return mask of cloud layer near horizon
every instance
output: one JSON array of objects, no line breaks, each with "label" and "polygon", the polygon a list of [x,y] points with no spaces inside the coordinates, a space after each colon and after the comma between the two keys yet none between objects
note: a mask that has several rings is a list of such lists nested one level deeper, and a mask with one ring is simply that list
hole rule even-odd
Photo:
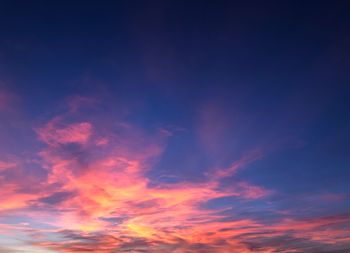
[{"label": "cloud layer near horizon", "polygon": [[[18,154],[5,154],[0,161],[0,179],[1,187],[0,210],[0,252],[54,252],[58,253],[91,252],[107,253],[118,252],[171,252],[175,253],[198,252],[239,252],[243,253],[260,252],[348,252],[350,237],[350,215],[347,213],[309,218],[299,218],[286,210],[282,212],[273,209],[271,198],[279,194],[272,189],[267,189],[235,176],[238,171],[261,159],[266,155],[264,150],[257,149],[248,151],[225,167],[214,167],[207,170],[198,171],[198,179],[190,177],[168,181],[166,177],[154,177],[151,173],[166,150],[168,141],[176,133],[164,128],[146,130],[125,120],[110,119],[109,115],[102,117],[90,112],[82,113],[80,101],[90,101],[79,98],[74,100],[67,112],[55,116],[47,122],[33,129],[37,136],[38,150],[28,148],[25,158]],[[247,205],[256,215],[243,215],[236,210]],[[201,138],[208,142],[212,143],[209,133],[202,127],[200,131]],[[214,204],[223,201],[226,205]],[[209,145],[209,151],[214,147]],[[270,216],[264,216],[268,212]]]}]

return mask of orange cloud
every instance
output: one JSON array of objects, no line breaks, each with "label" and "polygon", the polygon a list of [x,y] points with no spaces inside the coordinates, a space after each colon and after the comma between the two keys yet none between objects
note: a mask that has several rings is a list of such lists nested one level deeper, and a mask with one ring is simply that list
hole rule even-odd
[{"label": "orange cloud", "polygon": [[37,196],[32,194],[24,193],[19,193],[17,184],[12,184],[8,183],[10,184],[2,184],[1,189],[0,208],[0,212],[2,211],[14,209],[23,208],[27,206],[29,201],[37,198]]}]

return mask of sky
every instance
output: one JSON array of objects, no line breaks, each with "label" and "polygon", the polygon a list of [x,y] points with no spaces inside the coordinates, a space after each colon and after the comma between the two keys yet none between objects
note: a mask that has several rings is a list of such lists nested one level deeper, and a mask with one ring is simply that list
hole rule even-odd
[{"label": "sky", "polygon": [[13,0],[0,2],[0,253],[164,253],[350,253],[350,87],[350,32],[350,5],[343,1],[156,1],[23,1]]}]

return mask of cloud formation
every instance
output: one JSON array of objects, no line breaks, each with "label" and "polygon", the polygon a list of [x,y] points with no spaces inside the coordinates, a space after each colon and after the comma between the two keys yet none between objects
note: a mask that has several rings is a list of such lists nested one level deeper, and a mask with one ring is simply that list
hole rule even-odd
[{"label": "cloud formation", "polygon": [[[59,253],[92,252],[106,253],[119,252],[162,252],[185,253],[190,252],[213,253],[238,252],[242,253],[261,252],[328,252],[327,247],[338,252],[349,248],[350,235],[349,230],[350,216],[346,214],[308,219],[295,217],[288,214],[274,213],[275,219],[239,215],[236,211],[237,206],[253,205],[257,211],[263,203],[271,203],[269,199],[275,192],[236,177],[236,172],[265,157],[261,151],[252,151],[245,154],[226,168],[216,168],[203,172],[203,180],[186,179],[173,182],[154,180],[150,173],[166,149],[167,139],[171,137],[163,130],[147,131],[126,121],[114,120],[103,122],[96,120],[93,115],[80,115],[78,106],[66,114],[56,116],[41,127],[35,128],[42,147],[39,152],[33,152],[31,159],[16,161],[0,161],[1,196],[0,201],[0,233],[3,237],[4,252],[54,252]],[[14,238],[22,243],[12,244],[10,238]],[[27,174],[34,165],[36,174]],[[211,203],[223,201],[225,205],[215,205]],[[230,184],[223,182],[230,177]]]}]

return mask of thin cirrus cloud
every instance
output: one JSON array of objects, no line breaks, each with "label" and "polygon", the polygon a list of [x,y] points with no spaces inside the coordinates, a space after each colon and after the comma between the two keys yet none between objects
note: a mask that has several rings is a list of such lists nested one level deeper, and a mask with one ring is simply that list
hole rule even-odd
[{"label": "thin cirrus cloud", "polygon": [[[346,214],[310,219],[300,219],[288,213],[275,213],[276,219],[263,219],[258,216],[245,216],[235,214],[235,206],[253,204],[257,210],[262,203],[271,203],[269,199],[276,193],[270,189],[236,178],[237,171],[245,168],[252,163],[264,158],[265,153],[258,151],[248,152],[226,168],[214,169],[204,172],[205,177],[202,181],[188,179],[170,183],[153,180],[149,173],[164,154],[170,134],[163,130],[147,131],[126,121],[116,120],[101,121],[95,119],[93,114],[80,115],[78,101],[69,112],[55,117],[43,125],[35,128],[37,140],[43,147],[37,152],[33,152],[31,159],[14,161],[0,161],[1,198],[0,203],[0,231],[2,238],[0,252],[54,252],[58,253],[91,252],[107,253],[112,252],[172,252],[176,253],[195,252],[241,252],[245,253],[258,252],[326,252],[330,244],[333,250],[339,248],[339,252],[348,246],[350,235],[346,228],[350,221],[350,216]],[[213,207],[210,203],[214,201],[224,201],[226,205]],[[222,182],[229,177],[234,179],[228,186]],[[28,173],[33,166],[35,164],[36,172],[32,176]]]}]

